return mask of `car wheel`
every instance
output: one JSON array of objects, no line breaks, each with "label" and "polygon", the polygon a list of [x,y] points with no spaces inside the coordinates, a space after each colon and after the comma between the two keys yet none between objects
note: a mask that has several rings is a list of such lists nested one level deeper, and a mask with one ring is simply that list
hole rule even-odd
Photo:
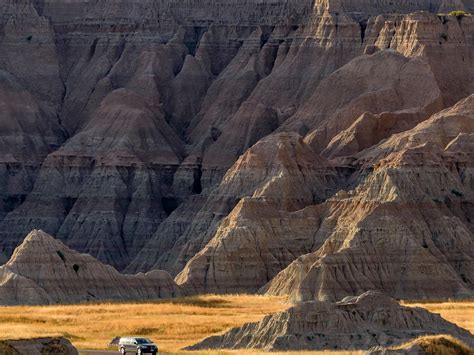
[{"label": "car wheel", "polygon": [[120,350],[121,354],[125,355],[126,353],[125,348],[122,347]]},{"label": "car wheel", "polygon": [[142,355],[142,350],[139,348],[137,351],[137,355]]}]

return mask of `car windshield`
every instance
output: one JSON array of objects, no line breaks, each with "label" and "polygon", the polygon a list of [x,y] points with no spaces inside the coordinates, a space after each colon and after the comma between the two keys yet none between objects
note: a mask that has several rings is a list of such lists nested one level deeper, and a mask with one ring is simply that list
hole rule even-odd
[{"label": "car windshield", "polygon": [[150,343],[152,342],[148,339],[144,338],[136,338],[136,339],[137,344],[141,344]]}]

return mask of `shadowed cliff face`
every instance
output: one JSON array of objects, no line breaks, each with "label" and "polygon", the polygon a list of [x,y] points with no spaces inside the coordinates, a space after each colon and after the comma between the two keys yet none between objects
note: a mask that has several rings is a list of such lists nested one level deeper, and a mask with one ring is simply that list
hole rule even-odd
[{"label": "shadowed cliff face", "polygon": [[[62,240],[69,247],[93,256],[122,270],[139,272],[161,267],[180,277],[179,281],[206,291],[257,290],[298,257],[320,249],[336,224],[321,202],[340,209],[335,201],[324,202],[339,190],[355,188],[378,162],[377,158],[363,166],[358,155],[393,135],[410,129],[473,92],[473,19],[435,15],[453,9],[473,9],[473,1],[404,1],[400,2],[344,1],[221,1],[130,1],[0,0],[0,245],[2,262],[32,229],[42,229]],[[209,257],[223,269],[236,253],[252,253],[237,248],[234,254],[220,254],[228,240],[236,240],[265,248],[258,258],[257,277],[250,283],[240,269],[218,273],[208,285]],[[312,212],[316,216],[299,231],[293,232],[292,217],[305,221]],[[248,221],[261,209],[268,213],[268,220]],[[292,245],[291,233],[296,233],[300,242]],[[289,226],[281,230],[276,227],[283,219]],[[240,231],[253,223],[257,226],[255,230]],[[281,156],[272,156],[271,151],[281,151]],[[348,208],[347,219],[355,217]]]}]

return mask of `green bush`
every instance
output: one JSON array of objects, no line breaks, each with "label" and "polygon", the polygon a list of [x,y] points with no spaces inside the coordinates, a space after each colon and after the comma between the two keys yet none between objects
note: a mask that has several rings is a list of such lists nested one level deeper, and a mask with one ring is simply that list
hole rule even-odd
[{"label": "green bush", "polygon": [[470,14],[462,10],[457,10],[449,12],[450,17],[451,16],[455,16],[459,18],[466,16],[470,16],[468,15]]}]

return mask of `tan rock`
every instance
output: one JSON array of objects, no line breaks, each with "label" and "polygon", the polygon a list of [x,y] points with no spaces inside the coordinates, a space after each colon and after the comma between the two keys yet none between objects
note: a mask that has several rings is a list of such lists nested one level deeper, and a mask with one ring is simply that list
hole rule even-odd
[{"label": "tan rock", "polygon": [[440,334],[449,334],[473,345],[474,337],[469,331],[465,330],[422,308],[413,308],[401,306],[394,300],[380,293],[369,291],[357,297],[348,297],[338,302],[307,302],[296,305],[283,312],[273,315],[266,316],[262,321],[254,323],[248,323],[241,327],[234,328],[222,335],[211,336],[196,344],[187,348],[187,350],[216,349],[248,349],[255,348],[273,351],[300,350],[359,350],[368,349],[376,345],[389,346],[399,344],[423,335]]},{"label": "tan rock", "polygon": [[[378,144],[381,140],[413,127],[432,113],[472,93],[472,19],[436,15],[454,8],[473,9],[472,0],[341,1],[337,0],[220,1],[200,0],[177,1],[0,0],[0,212],[0,253],[9,257],[24,235],[34,228],[44,229],[78,251],[87,253],[122,270],[134,272],[166,267],[174,276],[215,236],[220,222],[234,209],[240,199],[253,196],[255,189],[276,201],[280,188],[298,192],[300,179],[290,175],[263,178],[271,182],[262,187],[260,176],[243,175],[242,191],[237,180],[220,185],[227,171],[248,149],[276,131],[294,130],[303,135],[328,158],[337,158],[337,189],[354,188],[377,162],[356,161],[353,155]],[[283,200],[285,214],[306,206],[314,196],[314,190],[304,188],[306,196]],[[454,207],[457,216],[470,216],[472,207],[463,200]],[[418,159],[438,159],[436,154],[419,152]],[[453,146],[466,145],[470,137],[460,136]],[[455,158],[466,163],[471,158],[458,152]],[[321,233],[316,240],[325,240],[330,232]],[[369,76],[372,68],[379,78]],[[433,12],[408,14],[421,10]]]},{"label": "tan rock", "polygon": [[67,248],[64,244],[45,233],[41,231],[34,230],[27,236],[22,244],[17,248],[9,261],[4,265],[0,267],[0,302],[4,305],[69,303],[106,300],[143,300],[177,296],[183,293],[173,281],[170,275],[164,271],[156,270],[146,274],[128,275],[121,274],[112,267],[100,263],[89,255],[78,253]]},{"label": "tan rock", "polygon": [[[370,146],[393,133],[412,127],[430,115],[442,108],[441,93],[429,66],[419,58],[410,59],[392,50],[384,50],[374,54],[357,57],[322,81],[312,97],[300,109],[298,113],[285,123],[284,128],[303,124],[312,129],[304,139],[317,151],[322,151],[327,147],[323,154],[333,158],[344,152],[340,150],[345,148],[349,154],[358,152],[345,147],[350,144],[348,137],[344,138],[339,135],[355,136],[364,124],[368,132],[361,133],[373,141],[356,143],[358,150]],[[370,114],[378,114],[381,127],[376,125],[368,126],[367,121]],[[393,112],[391,119],[381,113]]]},{"label": "tan rock", "polygon": [[298,213],[293,212],[321,200],[332,194],[336,173],[329,163],[313,152],[297,134],[280,133],[263,139],[244,154],[227,173],[221,184],[220,194],[235,194],[239,191],[248,191],[249,187],[254,191],[251,198],[243,198],[232,211],[219,225],[215,234],[208,244],[188,262],[185,268],[176,278],[178,283],[197,292],[251,292],[256,291],[299,255],[319,246],[322,242],[316,237],[308,238],[307,234],[316,225],[320,225],[320,218],[314,217],[304,210]]},{"label": "tan rock", "polygon": [[36,355],[49,354],[51,353],[65,355],[77,355],[78,353],[77,349],[72,345],[70,341],[62,337],[49,337],[47,338],[38,338],[18,340],[8,340],[0,341],[0,351],[7,355],[17,355],[21,354]]},{"label": "tan rock", "polygon": [[300,257],[271,281],[262,291],[272,294],[288,294],[299,300],[326,299],[333,300],[363,292],[369,289],[379,290],[398,298],[426,299],[456,297],[472,297],[473,290],[472,237],[472,146],[467,138],[474,130],[472,95],[454,106],[433,116],[411,130],[396,135],[360,155],[361,161],[373,160],[373,170],[356,189],[345,194],[339,194],[325,203],[331,217],[325,219],[332,222],[323,246],[315,252]]}]

